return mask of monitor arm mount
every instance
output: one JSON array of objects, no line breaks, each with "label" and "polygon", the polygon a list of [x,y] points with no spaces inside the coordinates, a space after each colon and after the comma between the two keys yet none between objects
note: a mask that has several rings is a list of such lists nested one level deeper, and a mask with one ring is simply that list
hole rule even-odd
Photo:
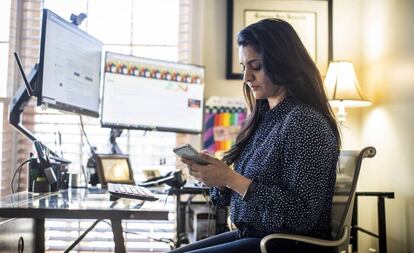
[{"label": "monitor arm mount", "polygon": [[116,141],[116,139],[118,136],[119,138],[122,133],[123,129],[111,128],[110,137],[109,139],[110,143],[111,153],[114,154],[123,154],[123,153],[119,147]]},{"label": "monitor arm mount", "polygon": [[[29,74],[29,75],[26,79],[26,75],[22,75],[25,85],[21,85],[18,89],[16,93],[11,102],[9,110],[9,123],[22,134],[27,137],[32,141],[37,140],[33,134],[21,124],[21,120],[22,114],[31,97],[35,96],[33,86],[34,88],[37,78],[38,68],[38,64],[36,64]],[[22,74],[22,67],[17,53],[13,53],[18,64],[19,69]]]},{"label": "monitor arm mount", "polygon": [[[38,63],[34,67],[27,78],[25,74],[18,55],[15,51],[14,55],[20,72],[23,78],[24,84],[19,87],[16,93],[11,102],[9,110],[9,124],[33,142],[38,141],[34,135],[26,128],[22,124],[22,114],[31,97],[38,95],[35,90],[38,73]],[[69,164],[70,161],[59,157],[57,154],[50,150],[50,159],[60,163]]]}]

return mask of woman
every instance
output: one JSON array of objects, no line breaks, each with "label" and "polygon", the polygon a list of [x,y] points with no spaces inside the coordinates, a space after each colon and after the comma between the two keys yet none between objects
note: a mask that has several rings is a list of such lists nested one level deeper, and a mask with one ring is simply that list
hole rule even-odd
[{"label": "woman", "polygon": [[[283,20],[275,19],[265,19],[248,26],[239,32],[237,40],[239,48],[239,59],[243,72],[244,94],[251,113],[241,130],[233,147],[227,152],[222,161],[212,157],[203,151],[200,156],[211,163],[205,167],[185,159],[181,160],[190,167],[190,174],[207,185],[212,186],[211,199],[217,205],[231,205],[231,217],[238,230],[217,235],[173,251],[199,253],[216,252],[260,252],[260,239],[271,233],[290,233],[325,238],[330,238],[330,217],[340,143],[339,130],[325,94],[320,74],[292,26]],[[331,252],[327,249],[288,241],[273,241],[268,248],[272,252]],[[234,165],[234,171],[228,166]]]}]

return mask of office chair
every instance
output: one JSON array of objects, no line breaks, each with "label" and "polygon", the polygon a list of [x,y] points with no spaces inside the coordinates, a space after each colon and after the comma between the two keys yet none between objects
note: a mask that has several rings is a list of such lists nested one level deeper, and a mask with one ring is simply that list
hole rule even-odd
[{"label": "office chair", "polygon": [[265,236],[261,241],[260,246],[262,253],[267,253],[266,244],[271,240],[277,239],[282,240],[292,240],[321,246],[334,248],[339,253],[348,252],[348,248],[350,237],[350,231],[353,207],[354,203],[356,186],[363,158],[371,158],[375,156],[377,150],[373,147],[367,147],[359,151],[341,151],[337,171],[337,175],[333,199],[331,227],[331,233],[333,240],[327,240],[305,236],[298,235],[277,233]]}]

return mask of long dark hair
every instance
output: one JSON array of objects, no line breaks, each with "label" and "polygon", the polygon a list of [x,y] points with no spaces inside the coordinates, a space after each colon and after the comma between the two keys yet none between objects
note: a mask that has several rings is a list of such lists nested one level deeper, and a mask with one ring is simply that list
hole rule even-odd
[{"label": "long dark hair", "polygon": [[[321,75],[312,59],[305,48],[297,34],[291,25],[285,21],[278,19],[264,19],[248,26],[243,29],[238,33],[237,38],[238,46],[251,46],[256,52],[262,56],[263,66],[265,75],[271,80],[273,84],[284,87],[288,96],[298,103],[310,105],[326,117],[335,133],[338,143],[338,150],[340,146],[340,134],[338,126],[324,90]],[[247,84],[244,83],[243,90],[244,94],[250,114],[247,120],[242,127],[236,139],[236,142],[223,158],[223,161],[231,165],[238,157],[256,128],[259,117],[259,109],[266,100],[256,100]]]}]

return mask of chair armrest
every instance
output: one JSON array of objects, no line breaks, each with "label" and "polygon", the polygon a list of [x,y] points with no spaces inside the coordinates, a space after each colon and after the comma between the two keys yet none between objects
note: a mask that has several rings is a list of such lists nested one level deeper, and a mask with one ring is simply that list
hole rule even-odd
[{"label": "chair armrest", "polygon": [[279,233],[268,235],[263,238],[262,239],[260,243],[260,248],[262,253],[267,253],[266,246],[266,245],[269,241],[274,239],[291,240],[322,246],[327,247],[336,247],[341,245],[346,242],[347,242],[349,235],[349,230],[348,226],[344,226],[343,234],[341,238],[337,240],[327,240],[306,236],[287,234]]}]

